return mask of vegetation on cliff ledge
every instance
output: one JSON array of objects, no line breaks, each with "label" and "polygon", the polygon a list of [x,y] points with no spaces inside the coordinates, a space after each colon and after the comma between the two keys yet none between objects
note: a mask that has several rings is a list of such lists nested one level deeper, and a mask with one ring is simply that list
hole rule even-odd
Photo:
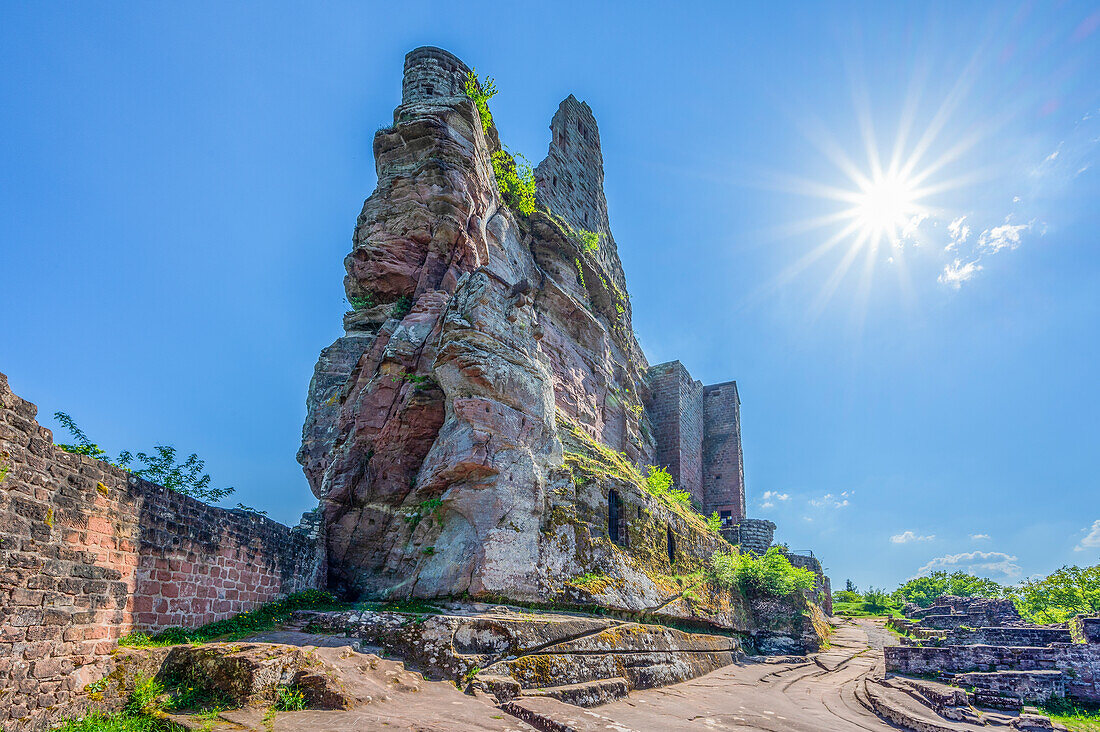
[{"label": "vegetation on cliff ledge", "polygon": [[802,567],[794,567],[784,553],[777,547],[770,547],[764,555],[757,557],[749,553],[742,554],[735,551],[715,553],[711,559],[711,574],[716,583],[725,589],[740,588],[743,592],[785,597],[797,592],[813,589],[816,585],[816,575],[809,569]]},{"label": "vegetation on cliff ledge", "polygon": [[468,72],[465,81],[465,90],[467,97],[473,101],[477,110],[483,131],[487,134],[492,123],[492,116],[487,103],[497,92],[494,79],[487,76],[483,81],[479,79],[475,69]]},{"label": "vegetation on cliff ledge", "polygon": [[499,191],[506,204],[525,216],[531,215],[535,209],[536,185],[532,168],[522,155],[514,156],[500,149],[492,154],[492,165]]}]

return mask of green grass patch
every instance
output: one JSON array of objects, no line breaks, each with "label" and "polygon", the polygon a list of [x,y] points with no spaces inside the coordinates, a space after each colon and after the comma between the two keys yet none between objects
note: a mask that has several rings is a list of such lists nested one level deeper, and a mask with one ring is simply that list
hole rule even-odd
[{"label": "green grass patch", "polygon": [[94,713],[80,719],[67,721],[62,726],[55,728],[54,732],[184,732],[184,728],[164,718],[140,715],[136,716],[124,713],[108,715]]},{"label": "green grass patch", "polygon": [[857,602],[839,602],[834,600],[833,607],[833,612],[835,616],[858,617],[903,617],[900,611],[897,607],[878,608],[871,606],[861,600]]},{"label": "green grass patch", "polygon": [[277,623],[287,620],[295,610],[337,610],[351,607],[346,603],[338,602],[332,593],[318,590],[307,590],[292,594],[283,599],[266,603],[252,611],[192,629],[178,628],[168,628],[153,635],[136,631],[119,639],[119,645],[133,647],[157,647],[187,643],[201,643],[213,641],[231,641],[274,628]]},{"label": "green grass patch", "polygon": [[1060,723],[1072,732],[1100,732],[1100,706],[1088,705],[1078,705],[1068,700],[1062,699],[1053,699],[1045,705],[1039,707],[1043,713],[1048,715],[1053,721]]}]

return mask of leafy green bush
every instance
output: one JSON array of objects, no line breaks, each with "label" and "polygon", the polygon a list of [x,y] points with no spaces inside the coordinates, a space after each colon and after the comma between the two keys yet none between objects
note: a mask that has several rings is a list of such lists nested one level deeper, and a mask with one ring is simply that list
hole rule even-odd
[{"label": "leafy green bush", "polygon": [[581,229],[578,233],[578,237],[584,250],[590,253],[596,253],[599,248],[599,240],[600,236],[598,232],[589,231]]},{"label": "leafy green bush", "polygon": [[519,156],[519,160],[502,150],[493,153],[491,161],[498,188],[506,204],[526,216],[532,214],[535,208],[536,186],[533,169],[523,156]]},{"label": "leafy green bush", "polygon": [[871,587],[863,594],[863,604],[865,609],[872,612],[882,612],[895,606],[890,597],[885,591]]},{"label": "leafy green bush", "polygon": [[689,510],[693,510],[691,494],[687,491],[677,489],[673,487],[673,479],[667,469],[651,465],[647,467],[647,474],[644,486],[645,490],[653,496],[666,501],[674,505],[678,505]]},{"label": "leafy green bush", "polygon": [[901,585],[894,593],[895,599],[900,603],[911,602],[923,607],[929,607],[940,597],[947,595],[966,597],[1002,597],[1005,592],[1004,588],[996,582],[959,571],[949,574],[945,571],[936,571],[926,576],[915,578]]},{"label": "leafy green bush", "polygon": [[718,585],[727,588],[738,587],[747,592],[753,592],[782,597],[801,591],[813,589],[816,585],[816,575],[807,568],[793,566],[785,554],[776,547],[771,547],[761,557],[735,552],[716,552],[711,558],[711,574]]},{"label": "leafy green bush", "polygon": [[715,533],[719,533],[722,527],[722,520],[717,511],[714,511],[706,520],[708,530]]},{"label": "leafy green bush", "polygon": [[285,598],[266,603],[251,611],[193,629],[177,628],[168,628],[151,636],[137,631],[119,639],[119,646],[152,647],[191,643],[207,642],[215,639],[234,640],[262,631],[271,629],[278,622],[285,620],[296,610],[317,610],[338,608],[342,606],[331,592],[317,590],[307,590],[289,595]]},{"label": "leafy green bush", "polygon": [[486,77],[483,81],[479,80],[476,68],[467,73],[465,81],[465,90],[467,97],[473,101],[477,110],[484,134],[488,132],[489,128],[492,124],[492,116],[488,106],[488,100],[497,94],[494,78]]},{"label": "leafy green bush", "polygon": [[861,602],[862,598],[860,594],[854,591],[848,590],[839,590],[833,593],[833,598],[834,602],[842,602],[846,603]]}]

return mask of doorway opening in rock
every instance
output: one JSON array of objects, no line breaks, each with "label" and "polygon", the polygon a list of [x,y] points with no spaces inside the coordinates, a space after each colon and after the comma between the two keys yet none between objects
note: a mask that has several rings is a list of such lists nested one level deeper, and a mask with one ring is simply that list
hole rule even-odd
[{"label": "doorway opening in rock", "polygon": [[667,548],[669,563],[672,564],[675,562],[675,555],[676,549],[674,537],[670,527],[666,527],[667,537]]},{"label": "doorway opening in rock", "polygon": [[622,508],[621,499],[616,491],[610,490],[608,494],[608,531],[609,537],[613,543],[620,544],[620,527]]}]

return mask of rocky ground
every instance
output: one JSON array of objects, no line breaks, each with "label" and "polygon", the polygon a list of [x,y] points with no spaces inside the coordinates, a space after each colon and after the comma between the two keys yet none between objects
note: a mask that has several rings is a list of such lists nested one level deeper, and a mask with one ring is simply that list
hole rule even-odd
[{"label": "rocky ground", "polygon": [[[927,680],[886,674],[882,648],[897,641],[879,619],[833,619],[829,648],[809,656],[747,656],[731,652],[717,669],[714,652],[695,647],[716,638],[610,619],[566,613],[517,615],[499,608],[467,615],[411,616],[392,635],[409,636],[407,647],[375,643],[363,615],[331,614],[346,624],[341,632],[315,624],[290,624],[240,641],[122,649],[96,698],[107,709],[135,696],[135,686],[154,676],[172,693],[177,708],[234,707],[225,711],[206,713],[173,712],[168,717],[184,728],[198,732],[336,732],[379,729],[454,732],[497,730],[593,731],[758,730],[789,732],[905,729],[928,732],[1062,729],[1041,716],[976,709],[965,702],[965,690]],[[525,629],[529,630],[499,649],[499,659],[520,664],[509,678],[499,661],[462,670],[480,645]],[[289,712],[279,700],[279,691],[298,690],[308,708]],[[540,668],[554,659],[560,673],[529,683],[522,669]],[[601,658],[614,674],[584,675],[598,666]],[[423,654],[402,652],[423,645]],[[192,691],[192,704],[179,703]],[[614,642],[605,648],[600,638]]]},{"label": "rocky ground", "polygon": [[[1008,729],[1055,729],[1039,719],[991,713],[978,724],[944,719],[916,699],[904,684],[884,679],[881,646],[894,640],[878,619],[837,620],[830,649],[811,656],[753,657],[685,682],[660,688],[630,691],[629,696],[592,708],[582,708],[552,698],[522,696],[502,703],[481,691],[462,692],[451,682],[429,681],[397,661],[379,658],[365,646],[348,646],[349,638],[288,631],[271,632],[249,640],[297,646],[312,654],[336,674],[351,708],[271,713],[258,707],[220,713],[217,719],[179,716],[173,718],[190,729],[211,732],[234,730],[341,732],[345,730],[380,729],[461,732],[476,730],[628,731],[717,729],[780,732],[913,729],[922,732],[952,732],[1000,727]],[[884,715],[901,723],[885,722]]]}]

